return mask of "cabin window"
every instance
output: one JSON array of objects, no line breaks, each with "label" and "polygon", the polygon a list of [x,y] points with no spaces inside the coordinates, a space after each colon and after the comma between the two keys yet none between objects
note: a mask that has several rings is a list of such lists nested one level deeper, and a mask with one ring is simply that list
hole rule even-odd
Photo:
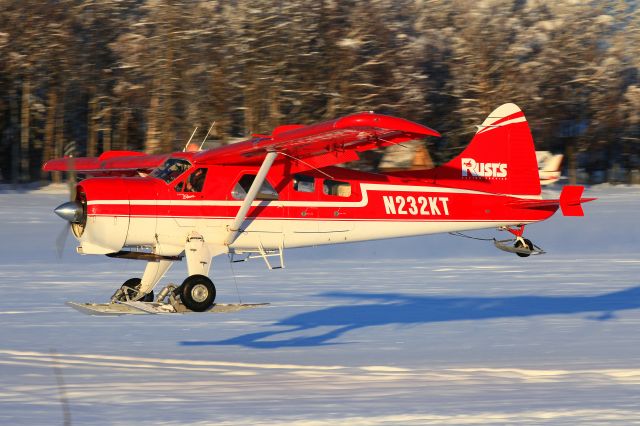
[{"label": "cabin window", "polygon": [[[256,176],[257,175],[248,174],[247,175],[243,175],[233,188],[231,194],[234,199],[240,200],[244,200]],[[278,193],[269,182],[265,179],[256,197],[257,200],[278,200]]]},{"label": "cabin window", "polygon": [[323,190],[324,194],[338,196],[343,197],[347,197],[351,196],[351,184],[347,182],[338,181],[332,180],[324,180]]},{"label": "cabin window", "polygon": [[203,188],[207,172],[207,168],[198,168],[189,176],[186,182],[185,191],[188,192],[201,192]]},{"label": "cabin window", "polygon": [[311,176],[297,174],[294,175],[293,186],[294,190],[300,192],[308,192],[310,193],[315,191],[315,178]]},{"label": "cabin window", "polygon": [[161,179],[167,183],[171,183],[173,181],[188,169],[192,164],[186,160],[178,158],[169,158],[160,166],[153,170],[150,174],[150,176]]}]

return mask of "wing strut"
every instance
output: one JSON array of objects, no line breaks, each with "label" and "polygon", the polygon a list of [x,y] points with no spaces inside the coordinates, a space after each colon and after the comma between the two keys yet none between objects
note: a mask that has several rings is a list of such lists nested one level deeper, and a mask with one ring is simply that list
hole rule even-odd
[{"label": "wing strut", "polygon": [[226,246],[233,244],[239,234],[240,228],[245,219],[251,205],[255,199],[277,155],[277,152],[268,152],[242,204],[231,225],[227,226],[229,232],[224,242]]}]

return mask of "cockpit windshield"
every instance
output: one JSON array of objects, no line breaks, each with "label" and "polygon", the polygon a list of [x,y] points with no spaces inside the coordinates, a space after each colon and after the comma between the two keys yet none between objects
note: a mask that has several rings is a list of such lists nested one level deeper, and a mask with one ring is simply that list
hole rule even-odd
[{"label": "cockpit windshield", "polygon": [[178,158],[170,158],[165,161],[165,163],[153,170],[150,174],[150,176],[161,179],[167,183],[170,183],[174,180],[184,172],[191,167],[191,163],[186,160]]}]

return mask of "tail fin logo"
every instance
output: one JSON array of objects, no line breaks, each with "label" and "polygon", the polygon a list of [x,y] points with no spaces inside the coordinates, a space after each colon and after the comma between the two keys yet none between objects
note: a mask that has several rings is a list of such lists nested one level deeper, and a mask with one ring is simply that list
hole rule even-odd
[{"label": "tail fin logo", "polygon": [[501,179],[506,179],[508,173],[507,170],[507,164],[499,163],[488,163],[478,162],[471,158],[461,158],[461,165],[462,177],[471,178],[479,177]]}]

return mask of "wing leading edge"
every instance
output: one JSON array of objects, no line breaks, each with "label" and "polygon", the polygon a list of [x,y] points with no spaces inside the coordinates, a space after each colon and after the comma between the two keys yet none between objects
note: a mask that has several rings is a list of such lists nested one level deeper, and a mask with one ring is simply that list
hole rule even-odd
[{"label": "wing leading edge", "polygon": [[[357,153],[428,136],[441,136],[437,131],[405,119],[373,113],[360,113],[308,126],[296,125],[278,126],[271,135],[257,135],[252,139],[188,155],[194,162],[205,165],[260,165],[268,152],[280,153],[276,165],[286,165],[290,171],[324,167],[359,159]],[[139,171],[149,171],[162,164],[169,156],[168,154],[148,155],[131,151],[108,151],[97,157],[60,158],[48,161],[43,167],[43,171],[74,171],[92,176],[125,175],[135,175]]]},{"label": "wing leading edge", "polygon": [[54,159],[45,163],[43,167],[43,171],[71,171],[94,176],[123,175],[136,175],[138,170],[147,172],[155,168],[163,163],[168,158],[169,154],[149,155],[133,151],[108,151],[97,157],[69,157]]},{"label": "wing leading edge", "polygon": [[197,163],[216,165],[260,165],[268,152],[280,152],[279,161],[298,160],[320,167],[336,164],[357,159],[357,153],[428,136],[441,136],[437,131],[408,120],[395,117],[371,113],[358,113],[330,121],[307,126],[283,126],[275,129],[272,135],[255,137],[249,140],[200,152],[193,157]]}]

